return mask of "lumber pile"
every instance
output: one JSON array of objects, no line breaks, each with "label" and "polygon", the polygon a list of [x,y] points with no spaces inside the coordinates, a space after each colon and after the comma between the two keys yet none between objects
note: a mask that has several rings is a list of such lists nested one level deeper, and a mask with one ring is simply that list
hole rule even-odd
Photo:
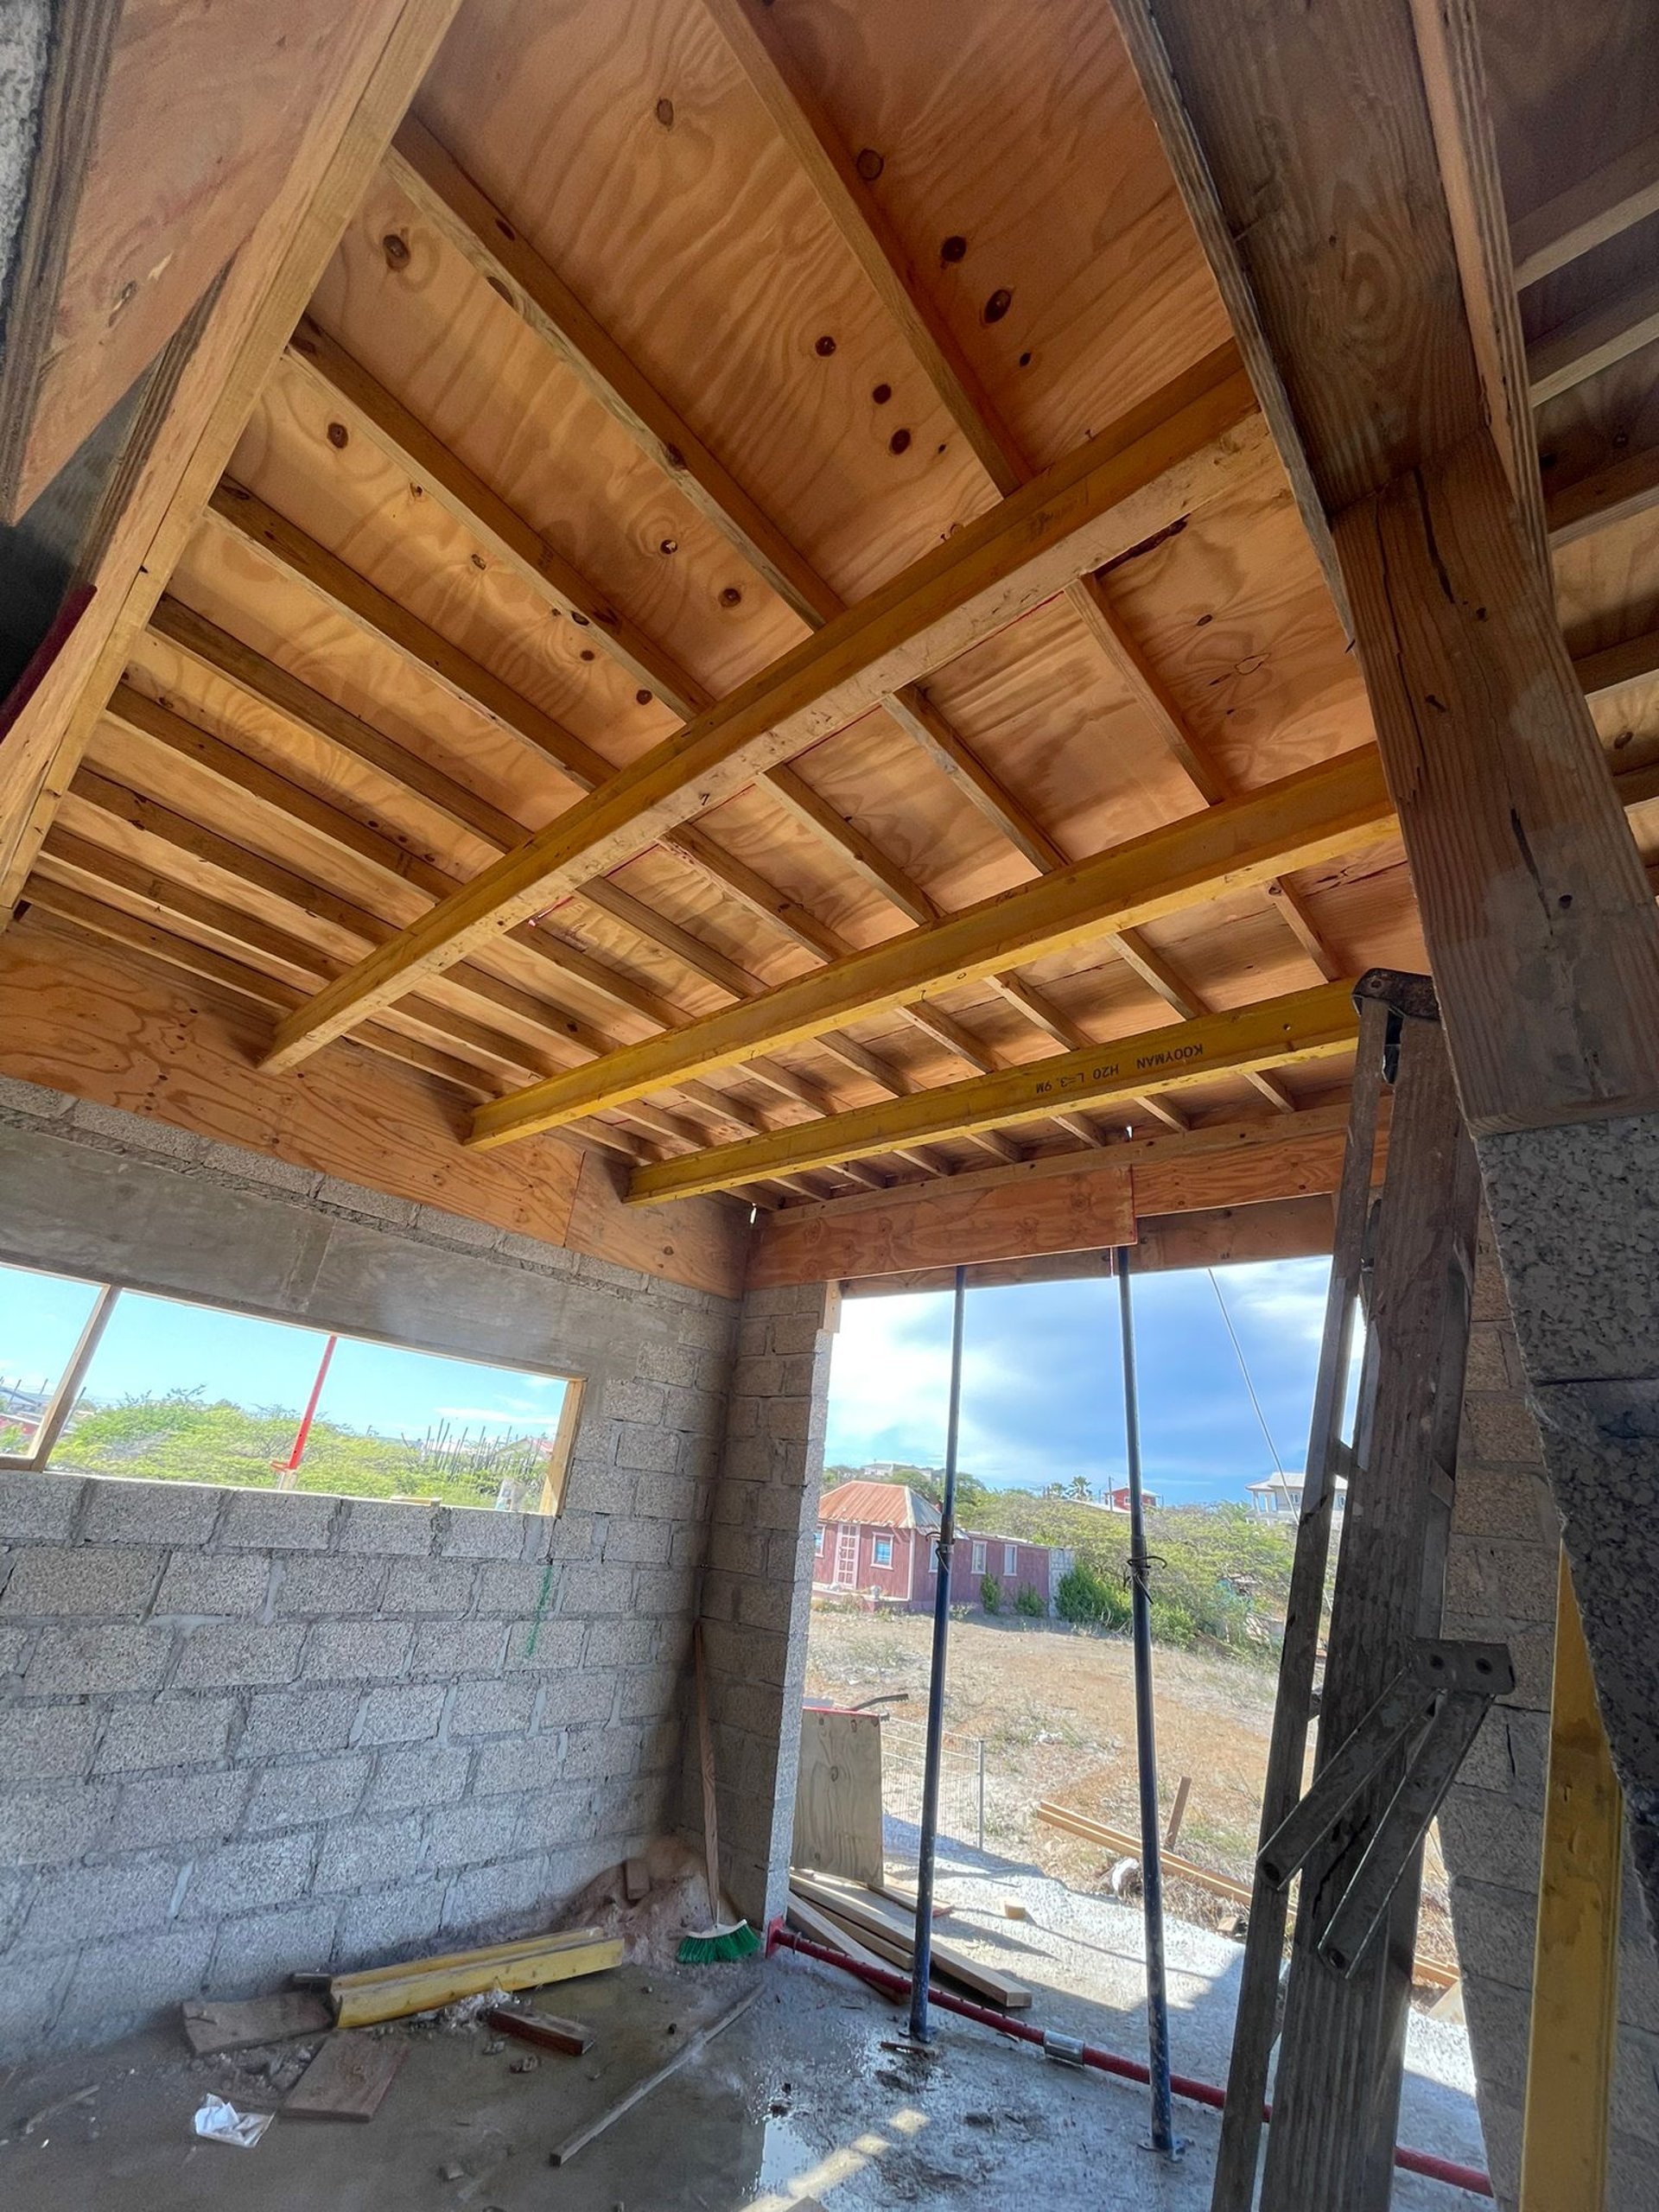
[{"label": "lumber pile", "polygon": [[441,2008],[473,1995],[534,1988],[616,1967],[623,1956],[622,1941],[603,1936],[596,1928],[538,1936],[484,1948],[404,1962],[334,1978],[328,1986],[337,2026],[349,2029]]},{"label": "lumber pile", "polygon": [[[1140,1858],[1141,1848],[1139,1838],[1051,1801],[1039,1801],[1033,1808],[1034,1819],[1119,1855]],[[1248,1911],[1254,1896],[1250,1888],[1219,1875],[1166,1849],[1159,1854],[1165,1875],[1191,1882]],[[1459,1971],[1420,1957],[1414,1961],[1413,1980],[1446,1989],[1459,1981]]]},{"label": "lumber pile", "polygon": [[[913,1963],[913,1915],[885,1896],[861,1886],[798,1873],[792,1875],[787,1917],[800,1932],[837,1949],[857,1964],[893,1966],[908,1975]],[[935,1939],[931,1948],[933,1974],[962,1986],[982,2000],[1009,2012],[1030,2007],[1031,1988],[1014,1978],[977,1961],[957,1946]]]}]

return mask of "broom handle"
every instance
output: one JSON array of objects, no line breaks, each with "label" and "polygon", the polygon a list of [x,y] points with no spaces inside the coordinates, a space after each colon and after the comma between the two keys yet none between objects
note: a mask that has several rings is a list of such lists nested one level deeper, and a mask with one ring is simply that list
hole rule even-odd
[{"label": "broom handle", "polygon": [[702,1630],[700,1619],[693,1624],[693,1647],[707,1876],[711,1926],[720,1927],[721,1920],[720,1892],[715,1781],[711,1732],[709,1713]]}]

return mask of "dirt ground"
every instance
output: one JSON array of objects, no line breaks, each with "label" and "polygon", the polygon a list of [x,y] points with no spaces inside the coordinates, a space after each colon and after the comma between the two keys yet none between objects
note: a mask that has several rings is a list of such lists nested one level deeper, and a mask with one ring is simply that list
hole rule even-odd
[{"label": "dirt ground", "polygon": [[[1032,1819],[1034,1802],[1049,1798],[1133,1832],[1138,1824],[1131,1648],[1128,1637],[1075,1631],[1060,1624],[969,1618],[951,1623],[945,1717],[950,1739],[986,1739],[986,1850],[1028,1860],[1085,1893],[1105,1889],[1110,1856]],[[1158,1763],[1166,1821],[1181,1774],[1192,1779],[1178,1850],[1196,1863],[1248,1885],[1255,1853],[1275,1688],[1273,1668],[1160,1646],[1154,1650]],[[881,1615],[814,1605],[809,1638],[807,1695],[849,1706],[907,1691],[908,1702],[893,1707],[895,1751],[925,1714],[931,1622],[918,1615]],[[1455,1960],[1443,1866],[1431,1833],[1418,1947],[1421,1955],[1451,1965]],[[1170,1909],[1200,1925],[1221,1925],[1236,1910],[1194,1885],[1170,1883]],[[888,1810],[908,1817],[906,1757],[893,1760]]]}]

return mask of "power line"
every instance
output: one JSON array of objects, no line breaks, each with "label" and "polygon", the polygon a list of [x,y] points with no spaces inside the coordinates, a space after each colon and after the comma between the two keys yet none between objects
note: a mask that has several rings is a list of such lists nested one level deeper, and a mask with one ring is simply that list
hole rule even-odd
[{"label": "power line", "polygon": [[1230,1316],[1214,1268],[1206,1269],[1234,1350],[1243,1379],[1270,1454],[1270,1471],[1276,1474],[1285,1464],[1280,1456],[1249,1371],[1239,1340]]}]

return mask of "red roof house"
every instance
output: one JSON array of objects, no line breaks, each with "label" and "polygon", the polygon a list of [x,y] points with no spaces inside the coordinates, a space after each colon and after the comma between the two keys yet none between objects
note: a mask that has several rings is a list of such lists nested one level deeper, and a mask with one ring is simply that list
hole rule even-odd
[{"label": "red roof house", "polygon": [[[905,1484],[854,1479],[825,1492],[819,1504],[813,1580],[815,1594],[861,1598],[902,1610],[931,1611],[937,1585],[935,1543],[940,1526],[940,1512],[926,1497]],[[952,1596],[956,1603],[979,1605],[983,1581],[988,1576],[999,1585],[999,1611],[1013,1611],[1020,1590],[1033,1589],[1046,1615],[1052,1612],[1057,1586],[1074,1561],[1069,1550],[981,1535],[958,1528],[952,1563]]]}]

